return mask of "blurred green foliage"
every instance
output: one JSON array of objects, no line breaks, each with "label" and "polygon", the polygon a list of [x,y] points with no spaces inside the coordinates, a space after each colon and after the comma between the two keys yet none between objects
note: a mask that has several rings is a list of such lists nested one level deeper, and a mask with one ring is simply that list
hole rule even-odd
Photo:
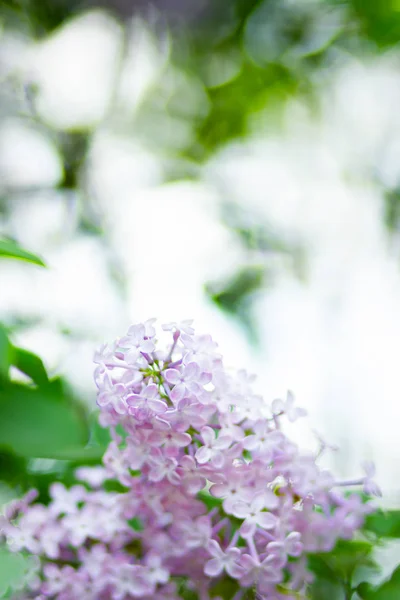
[{"label": "blurred green foliage", "polygon": [[[99,462],[109,439],[97,424],[95,419],[90,418],[87,410],[81,402],[75,398],[64,381],[58,377],[50,378],[40,357],[25,349],[13,345],[8,331],[0,322],[0,481],[6,482],[20,493],[34,487],[38,489],[42,500],[47,498],[49,484],[55,479],[59,478],[66,482],[73,482],[73,469],[77,464]],[[3,241],[0,245],[0,256],[9,259],[24,260],[44,267],[43,261],[31,253],[19,247],[15,242]],[[50,466],[43,470],[33,468],[33,459],[51,459]],[[26,382],[16,381],[11,367],[25,377]]]}]

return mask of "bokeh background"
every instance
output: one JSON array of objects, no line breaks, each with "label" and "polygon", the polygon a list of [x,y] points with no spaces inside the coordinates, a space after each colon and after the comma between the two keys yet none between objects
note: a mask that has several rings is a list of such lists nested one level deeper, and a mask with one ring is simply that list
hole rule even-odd
[{"label": "bokeh background", "polygon": [[[102,432],[93,432],[95,400],[92,357],[97,345],[121,335],[130,324],[155,316],[162,322],[194,317],[198,331],[213,333],[228,364],[258,374],[258,388],[269,402],[292,389],[311,417],[292,432],[308,448],[317,446],[317,434],[342,448],[329,459],[341,477],[358,474],[361,459],[374,459],[387,506],[400,504],[399,468],[400,213],[400,0],[154,0],[2,0],[0,26],[0,234],[42,257],[48,268],[2,258],[0,262],[0,319],[12,343],[41,357],[53,383],[39,399],[39,411],[5,408],[10,399],[4,391],[0,412],[0,473],[2,500],[34,485],[44,490],[50,480],[64,478],[86,453],[45,451],[34,435],[45,439],[49,429],[62,445],[61,421],[72,430],[78,420],[90,434],[93,461],[99,460]],[[32,390],[28,379],[12,366],[13,398]],[[60,398],[76,412],[69,422],[54,407]]]}]

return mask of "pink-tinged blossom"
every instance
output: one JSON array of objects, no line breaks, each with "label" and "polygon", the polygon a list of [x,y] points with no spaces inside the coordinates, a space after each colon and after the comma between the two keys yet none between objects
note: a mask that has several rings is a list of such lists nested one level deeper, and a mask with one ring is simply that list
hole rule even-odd
[{"label": "pink-tinged blossom", "polygon": [[229,548],[225,551],[222,550],[218,542],[212,539],[208,545],[208,551],[213,558],[206,562],[204,569],[205,574],[211,577],[219,577],[224,571],[233,578],[240,578],[245,572],[238,562],[241,553],[239,549],[235,547]]},{"label": "pink-tinged blossom", "polygon": [[170,331],[174,332],[176,331],[184,333],[188,335],[193,335],[195,331],[192,326],[193,320],[189,319],[190,320],[183,320],[179,322],[172,322],[162,325],[162,329],[165,331]]},{"label": "pink-tinged blossom", "polygon": [[66,514],[78,512],[78,504],[84,501],[86,497],[86,489],[81,485],[74,486],[68,489],[60,483],[55,482],[50,487],[50,495],[52,499],[50,510],[52,514],[57,515],[64,513]]},{"label": "pink-tinged blossom", "polygon": [[278,523],[277,517],[271,513],[265,511],[266,505],[265,501],[262,495],[258,495],[249,503],[239,502],[233,506],[232,512],[234,516],[243,520],[240,530],[243,537],[253,536],[258,525],[264,529],[273,529]]},{"label": "pink-tinged blossom", "polygon": [[266,456],[267,459],[272,458],[275,450],[279,450],[285,439],[283,434],[279,431],[270,429],[268,422],[265,420],[258,420],[253,426],[254,433],[247,436],[243,441],[243,445],[247,450],[254,451]]},{"label": "pink-tinged blossom", "polygon": [[123,415],[128,411],[124,397],[126,392],[126,389],[124,385],[120,383],[113,384],[109,375],[107,374],[104,378],[102,388],[97,397],[97,403],[100,408],[111,406],[118,414]]},{"label": "pink-tinged blossom", "polygon": [[243,554],[240,559],[240,565],[245,573],[241,578],[241,584],[247,587],[255,585],[258,586],[261,592],[270,584],[276,584],[281,582],[283,578],[283,571],[276,568],[273,557],[268,556],[261,561],[259,559],[247,554]]},{"label": "pink-tinged blossom", "polygon": [[274,415],[278,415],[285,414],[290,422],[294,422],[299,418],[307,415],[307,411],[305,409],[295,406],[295,398],[292,392],[289,390],[285,401],[281,399],[275,399],[272,404],[272,411]]},{"label": "pink-tinged blossom", "polygon": [[271,542],[267,545],[266,549],[267,555],[273,555],[279,558],[282,562],[281,566],[285,565],[287,560],[287,556],[298,557],[302,554],[304,547],[301,541],[301,534],[298,532],[290,532],[284,539]]},{"label": "pink-tinged blossom", "polygon": [[192,494],[196,494],[205,487],[207,481],[205,474],[197,464],[194,458],[188,455],[184,455],[180,460],[179,467],[177,471],[181,478],[182,485]]},{"label": "pink-tinged blossom", "polygon": [[250,502],[253,496],[252,490],[248,488],[249,476],[250,474],[243,471],[242,469],[236,468],[226,472],[226,482],[212,485],[210,489],[210,492],[212,496],[223,499],[223,507],[226,513],[232,514],[233,506],[239,502]]},{"label": "pink-tinged blossom", "polygon": [[183,520],[179,525],[179,529],[183,534],[183,543],[187,548],[192,549],[201,547],[202,548],[207,548],[209,544],[212,534],[211,518],[207,515],[206,515],[193,520]]},{"label": "pink-tinged blossom", "polygon": [[136,410],[147,410],[157,414],[163,414],[167,409],[167,404],[160,398],[158,388],[156,384],[149,384],[142,390],[140,394],[131,394],[126,397],[126,403],[129,407],[128,412],[134,415]]},{"label": "pink-tinged blossom", "polygon": [[94,466],[90,467],[80,467],[75,470],[75,477],[80,481],[86,482],[93,488],[97,488],[101,487],[104,482],[108,479],[107,472],[105,468],[101,466]]},{"label": "pink-tinged blossom", "polygon": [[220,468],[224,463],[224,456],[222,451],[226,450],[232,444],[232,438],[226,435],[222,436],[217,436],[215,431],[210,426],[204,426],[200,432],[204,445],[197,450],[195,456],[200,465],[211,461],[216,468]]},{"label": "pink-tinged blossom", "polygon": [[140,598],[147,594],[152,594],[155,588],[155,584],[149,579],[146,568],[140,565],[122,564],[116,569],[114,580],[113,578],[114,589],[112,596],[113,600],[122,600],[127,597]]},{"label": "pink-tinged blossom", "polygon": [[161,481],[165,478],[174,485],[178,485],[180,482],[180,477],[177,471],[178,464],[175,458],[165,456],[161,450],[157,448],[154,448],[149,457],[150,470],[149,475],[149,480],[155,482]]},{"label": "pink-tinged blossom", "polygon": [[372,461],[364,461],[362,466],[366,475],[363,482],[363,490],[365,494],[379,497],[383,495],[378,485],[375,483],[374,478],[376,474],[376,470],[375,465]]},{"label": "pink-tinged blossom", "polygon": [[182,370],[171,368],[166,370],[164,375],[167,382],[173,386],[171,393],[171,398],[175,404],[186,397],[201,395],[203,386],[211,381],[211,374],[201,370],[198,364],[194,362],[191,362],[183,366]]},{"label": "pink-tinged blossom", "polygon": [[146,336],[148,327],[143,324],[134,325],[129,328],[126,336],[120,339],[119,343],[120,347],[126,349],[123,353],[125,362],[134,365],[142,353],[148,354],[153,352],[155,349],[155,345],[153,341]]},{"label": "pink-tinged blossom", "polygon": [[[285,401],[274,401],[271,408],[253,389],[254,376],[226,369],[210,335],[195,335],[190,321],[163,327],[170,340],[159,348],[154,319],[129,328],[127,335],[96,353],[95,379],[102,426],[109,428],[112,440],[103,457],[103,467],[80,467],[75,476],[86,484],[67,489],[59,483],[52,485],[49,506],[35,503],[35,491],[9,505],[0,519],[0,534],[11,550],[36,554],[38,571],[21,600],[133,600],[179,600],[188,593],[205,600],[213,594],[213,578],[236,577],[241,589],[231,600],[250,594],[262,600],[285,600],[307,592],[310,575],[307,566],[308,553],[330,551],[340,539],[351,539],[374,508],[357,494],[348,494],[347,486],[360,486],[368,494],[378,494],[373,467],[367,463],[365,477],[345,482],[336,481],[330,472],[318,468],[318,457],[305,454],[280,430],[284,418],[292,422],[305,412],[296,406],[291,392]],[[123,486],[119,492],[107,491],[107,485],[118,486]]]},{"label": "pink-tinged blossom", "polygon": [[147,578],[153,585],[160,584],[166,584],[169,580],[169,572],[163,565],[161,557],[154,551],[146,555],[145,561],[145,565],[147,568]]}]

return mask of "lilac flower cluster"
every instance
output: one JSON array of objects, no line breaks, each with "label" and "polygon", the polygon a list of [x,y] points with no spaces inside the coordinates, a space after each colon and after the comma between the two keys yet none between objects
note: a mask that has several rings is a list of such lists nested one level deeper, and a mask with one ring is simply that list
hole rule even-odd
[{"label": "lilac flower cluster", "polygon": [[[64,600],[124,600],[133,599],[178,600],[183,598],[239,600],[248,594],[264,600],[293,600],[300,598],[311,578],[307,565],[307,554],[332,550],[338,539],[351,539],[371,508],[358,494],[351,494],[328,472],[320,469],[316,462],[319,456],[303,455],[282,431],[282,419],[293,421],[306,413],[296,406],[292,394],[269,405],[251,390],[253,378],[243,372],[231,373],[224,366],[216,344],[209,335],[196,335],[190,321],[165,325],[161,334],[169,338],[165,350],[158,348],[154,320],[131,327],[126,336],[97,351],[95,376],[101,425],[110,428],[112,437],[101,467],[79,469],[76,477],[82,481],[68,490],[60,483],[52,484],[50,505],[34,504],[32,494],[9,507],[2,524],[2,532],[13,551],[27,550],[39,557],[41,566],[27,597]],[[364,485],[365,491],[377,491],[372,481],[373,470],[368,465],[366,477],[347,483]],[[107,479],[120,487],[119,491],[104,491]]]}]

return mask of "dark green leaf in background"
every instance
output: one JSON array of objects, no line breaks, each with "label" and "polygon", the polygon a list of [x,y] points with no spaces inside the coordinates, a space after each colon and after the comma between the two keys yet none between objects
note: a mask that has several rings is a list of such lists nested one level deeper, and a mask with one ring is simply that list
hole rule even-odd
[{"label": "dark green leaf in background", "polygon": [[10,342],[5,328],[0,324],[0,379],[7,379],[10,365],[11,365],[13,352],[12,350],[12,346]]},{"label": "dark green leaf in background", "polygon": [[60,382],[56,380],[49,385],[36,389],[32,389],[20,384],[12,383],[0,392],[0,447],[10,450],[21,456],[48,458],[74,459],[83,454],[89,435],[84,415],[75,401],[68,396],[62,388]]},{"label": "dark green leaf in background", "polygon": [[48,384],[48,376],[42,361],[38,356],[31,352],[22,348],[14,347],[13,349],[12,364],[20,371],[28,376],[32,381],[38,385]]},{"label": "dark green leaf in background", "polygon": [[400,510],[393,510],[387,511],[379,510],[368,516],[365,523],[364,528],[367,532],[372,532],[379,537],[400,538]]},{"label": "dark green leaf in background", "polygon": [[357,588],[358,595],[364,600],[400,600],[400,566],[395,569],[390,578],[378,587],[374,587],[367,583],[360,584]]}]

